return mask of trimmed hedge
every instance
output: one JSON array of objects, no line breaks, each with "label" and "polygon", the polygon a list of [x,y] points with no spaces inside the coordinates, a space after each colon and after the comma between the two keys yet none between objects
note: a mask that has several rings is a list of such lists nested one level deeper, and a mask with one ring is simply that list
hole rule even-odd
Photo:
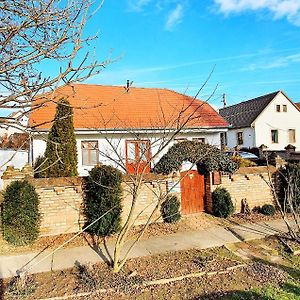
[{"label": "trimmed hedge", "polygon": [[273,216],[275,214],[276,210],[274,206],[270,204],[265,204],[261,207],[260,212],[263,214],[267,216]]},{"label": "trimmed hedge", "polygon": [[18,246],[27,245],[33,243],[37,238],[39,234],[40,217],[39,208],[39,199],[35,189],[28,181],[24,180],[25,181],[14,181],[5,189],[4,196],[2,218],[3,236],[5,240],[11,244]]},{"label": "trimmed hedge", "polygon": [[231,173],[238,169],[238,165],[234,162],[219,149],[214,146],[194,141],[182,141],[184,142],[177,143],[172,146],[165,155],[162,156],[158,163],[154,166],[153,171],[156,173],[161,173],[167,175],[174,171],[178,171],[184,161],[188,161],[192,163],[197,165],[202,172],[219,171],[223,171]]},{"label": "trimmed hedge", "polygon": [[69,177],[78,175],[77,166],[77,153],[76,140],[74,131],[73,118],[73,109],[69,102],[65,99],[58,100],[54,121],[48,135],[47,146],[44,155],[46,162],[44,168],[47,167],[45,171],[42,175],[46,177]]},{"label": "trimmed hedge", "polygon": [[[100,216],[104,215],[101,219],[87,229],[88,232],[95,235],[103,237],[108,236],[119,231],[120,227],[122,207],[121,205],[122,193],[122,189],[121,185],[122,179],[122,175],[120,171],[110,166],[102,165],[98,165],[91,170],[85,184],[84,213],[86,217],[86,226],[97,220]],[[107,213],[110,209],[111,211]]]},{"label": "trimmed hedge", "polygon": [[181,216],[180,211],[180,202],[176,196],[174,195],[168,195],[166,200],[161,204],[161,214],[164,221],[164,222],[169,223],[174,223],[180,220]]},{"label": "trimmed hedge", "polygon": [[213,215],[218,216],[216,217],[226,218],[233,214],[234,210],[234,206],[229,193],[225,188],[218,188],[212,193],[213,205]]}]

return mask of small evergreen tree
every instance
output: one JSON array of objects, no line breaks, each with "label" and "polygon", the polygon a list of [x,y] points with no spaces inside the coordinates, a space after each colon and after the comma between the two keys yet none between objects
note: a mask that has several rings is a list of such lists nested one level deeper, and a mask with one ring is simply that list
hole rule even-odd
[{"label": "small evergreen tree", "polygon": [[44,156],[46,160],[46,164],[45,177],[61,177],[76,176],[78,175],[77,168],[77,154],[76,141],[74,132],[73,117],[73,110],[68,101],[63,99],[58,102],[55,116],[53,124],[49,133],[48,138],[46,149]]},{"label": "small evergreen tree", "polygon": [[38,206],[39,204],[39,199],[34,187],[29,182],[24,180],[25,181],[14,181],[7,187],[4,193],[2,218],[3,232],[4,239],[10,243],[17,246],[30,244],[37,239],[39,233],[40,215]]},{"label": "small evergreen tree", "polygon": [[230,193],[224,188],[219,187],[212,193],[213,205],[213,214],[218,217],[225,218],[226,218],[233,214],[234,210],[234,206],[231,197]]},{"label": "small evergreen tree", "polygon": [[91,170],[87,179],[85,187],[85,192],[84,211],[86,218],[86,225],[90,224],[111,209],[111,211],[90,227],[89,227],[87,231],[98,236],[108,236],[120,230],[121,215],[122,209],[121,203],[122,189],[121,185],[122,179],[122,175],[120,171],[110,166],[102,165],[98,165]]},{"label": "small evergreen tree", "polygon": [[172,195],[168,195],[166,200],[162,203],[161,208],[161,214],[164,221],[164,222],[171,223],[175,223],[179,221],[181,217],[180,210],[180,202],[177,197],[178,196]]},{"label": "small evergreen tree", "polygon": [[41,178],[46,177],[46,169],[47,165],[44,156],[38,156],[35,161],[33,165],[34,173],[34,177],[37,178]]}]

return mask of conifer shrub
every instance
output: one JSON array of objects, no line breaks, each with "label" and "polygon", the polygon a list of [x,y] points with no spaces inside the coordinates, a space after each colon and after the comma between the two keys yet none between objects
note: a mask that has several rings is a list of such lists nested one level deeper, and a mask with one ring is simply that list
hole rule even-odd
[{"label": "conifer shrub", "polygon": [[28,181],[24,180],[25,181],[14,181],[8,186],[4,192],[3,200],[2,221],[3,236],[5,240],[11,244],[18,246],[31,244],[37,239],[39,232],[40,218],[39,207],[39,199],[34,187]]},{"label": "conifer shrub", "polygon": [[161,208],[161,214],[164,221],[164,222],[169,223],[174,223],[179,221],[181,217],[180,210],[180,202],[176,196],[174,195],[168,195],[167,199],[162,203]]},{"label": "conifer shrub", "polygon": [[265,204],[261,207],[260,212],[263,214],[267,216],[273,216],[275,214],[276,210],[274,206],[270,204]]},{"label": "conifer shrub", "polygon": [[46,175],[46,170],[47,166],[46,161],[44,156],[38,156],[35,161],[33,165],[34,173],[34,177],[37,178],[44,178]]},{"label": "conifer shrub", "polygon": [[229,192],[224,188],[222,188],[218,187],[212,194],[213,206],[213,215],[218,216],[216,217],[226,218],[233,214],[234,210],[234,206]]},{"label": "conifer shrub", "polygon": [[119,231],[120,227],[122,207],[121,203],[122,199],[122,189],[121,185],[122,179],[122,175],[120,171],[110,166],[102,165],[96,165],[89,173],[89,175],[86,180],[85,188],[84,211],[86,219],[86,226],[91,224],[101,216],[104,215],[101,219],[87,229],[88,232],[95,235],[103,237],[108,236]]},{"label": "conifer shrub", "polygon": [[47,169],[44,174],[45,177],[65,177],[76,176],[78,175],[77,166],[77,154],[76,141],[74,132],[73,117],[73,110],[69,102],[65,99],[61,99],[57,104],[56,112],[53,124],[50,130],[48,137],[47,144],[44,156],[45,156]]}]

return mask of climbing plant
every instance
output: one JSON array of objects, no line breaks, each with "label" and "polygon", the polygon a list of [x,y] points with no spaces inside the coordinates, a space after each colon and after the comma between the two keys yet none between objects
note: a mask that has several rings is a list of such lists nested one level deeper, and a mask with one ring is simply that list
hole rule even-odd
[{"label": "climbing plant", "polygon": [[174,171],[178,171],[184,161],[188,161],[194,164],[197,164],[200,169],[204,172],[215,171],[223,171],[227,172],[232,173],[238,168],[238,165],[225,155],[221,150],[214,146],[194,141],[182,141],[184,142],[177,143],[172,146],[166,154],[162,156],[162,157],[152,170],[156,173],[161,173],[167,175]]}]

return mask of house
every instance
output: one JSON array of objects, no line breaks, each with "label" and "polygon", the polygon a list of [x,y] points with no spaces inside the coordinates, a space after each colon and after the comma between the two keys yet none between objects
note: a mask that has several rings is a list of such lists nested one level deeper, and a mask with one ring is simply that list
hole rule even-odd
[{"label": "house", "polygon": [[28,155],[29,141],[29,135],[24,131],[27,127],[28,123],[28,118],[24,112],[20,111],[16,111],[5,117],[0,117],[0,191],[2,187],[2,181],[1,177],[3,173],[8,166],[23,167],[27,163],[29,159]]},{"label": "house", "polygon": [[272,93],[249,100],[222,109],[218,112],[228,121],[231,126],[227,134],[227,145],[229,148],[240,147],[245,147],[250,148],[255,147],[259,147],[263,144],[267,146],[268,150],[275,151],[283,150],[289,144],[300,150],[300,110],[288,97],[283,91],[277,91]]},{"label": "house", "polygon": [[25,128],[27,128],[28,122],[28,117],[24,112],[20,111],[15,111],[10,114],[6,117],[0,117],[0,136],[7,135],[8,137],[13,134],[16,133],[23,133]]},{"label": "house", "polygon": [[[52,93],[41,95],[33,104],[39,106],[31,112],[29,119],[29,124],[32,133],[31,160],[34,161],[45,152],[47,136],[55,114],[57,100],[64,98],[68,100],[73,108],[74,113],[73,117],[77,146],[79,175],[85,176],[91,168],[99,162],[107,164],[117,165],[118,161],[122,160],[126,161],[126,169],[132,173],[135,169],[137,160],[146,161],[150,159],[153,165],[167,151],[167,147],[162,151],[158,150],[165,139],[172,139],[168,146],[186,139],[204,142],[220,147],[220,134],[227,132],[228,124],[208,103],[167,89],[153,88],[139,88],[127,86],[109,86],[85,84],[76,84],[71,86],[64,86],[59,88]],[[173,138],[174,132],[178,133]],[[159,156],[154,154],[160,152]]]}]

